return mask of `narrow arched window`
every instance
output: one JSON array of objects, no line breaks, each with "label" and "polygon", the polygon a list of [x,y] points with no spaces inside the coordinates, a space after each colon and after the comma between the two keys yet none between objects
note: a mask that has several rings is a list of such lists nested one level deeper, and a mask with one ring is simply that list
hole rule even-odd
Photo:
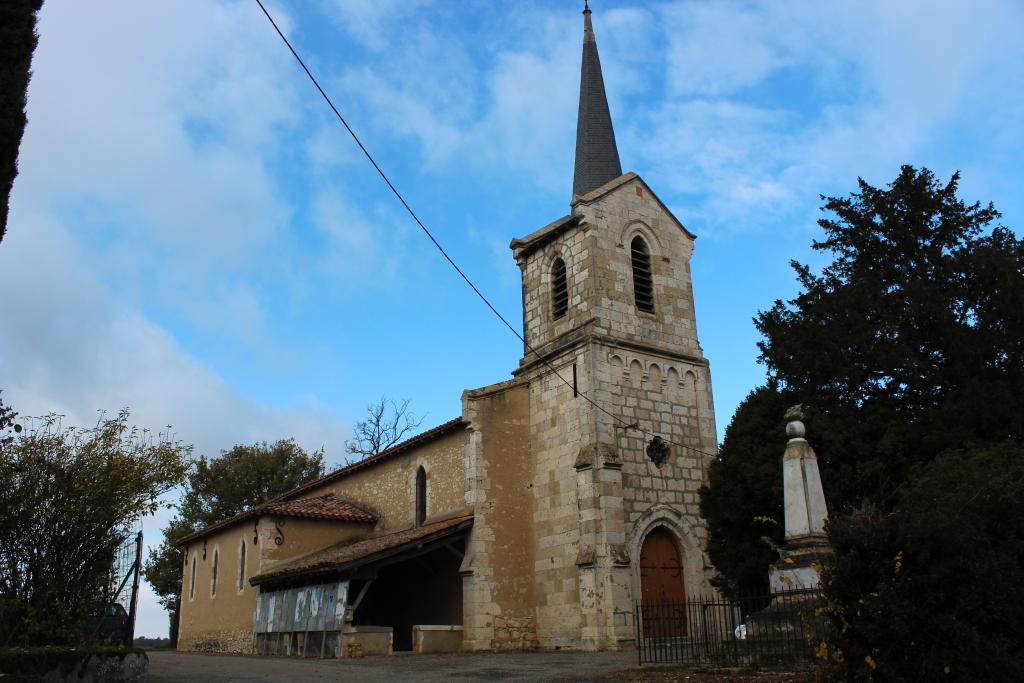
[{"label": "narrow arched window", "polygon": [[639,310],[654,313],[653,285],[650,252],[648,247],[642,236],[635,236],[631,243],[631,252],[635,305]]},{"label": "narrow arched window", "polygon": [[239,555],[238,591],[242,591],[244,587],[246,556],[246,543],[243,538],[240,546]]},{"label": "narrow arched window", "polygon": [[566,314],[568,307],[568,293],[566,267],[564,260],[561,258],[556,258],[552,267],[552,292],[551,290],[553,318],[558,319]]},{"label": "narrow arched window", "polygon": [[417,472],[416,477],[416,524],[421,525],[426,520],[427,514],[427,482],[426,473],[423,467],[420,467]]},{"label": "narrow arched window", "polygon": [[196,567],[196,559],[193,555],[191,566],[190,584],[189,593],[189,598],[192,599],[194,598],[195,587]]},{"label": "narrow arched window", "polygon": [[211,597],[216,596],[218,567],[219,550],[215,548],[213,555],[211,574]]}]

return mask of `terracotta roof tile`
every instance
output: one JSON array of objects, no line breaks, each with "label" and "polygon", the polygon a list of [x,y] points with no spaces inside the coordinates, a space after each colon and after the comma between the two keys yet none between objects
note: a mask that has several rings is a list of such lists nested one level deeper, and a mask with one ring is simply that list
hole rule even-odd
[{"label": "terracotta roof tile", "polygon": [[252,577],[249,583],[256,585],[272,580],[306,574],[339,571],[370,563],[397,553],[407,547],[447,537],[471,526],[473,522],[473,514],[459,516],[425,525],[362,540],[349,540],[317,551],[277,566],[271,571]]},{"label": "terracotta roof tile", "polygon": [[379,517],[373,512],[333,494],[328,494],[317,497],[286,502],[272,502],[243,512],[210,525],[177,539],[174,545],[181,545],[209,534],[243,520],[266,515],[342,521],[375,524]]},{"label": "terracotta roof tile", "polygon": [[362,508],[355,505],[332,494],[327,494],[322,496],[279,503],[274,503],[263,506],[262,510],[263,514],[294,517],[372,523],[377,522],[377,516]]}]

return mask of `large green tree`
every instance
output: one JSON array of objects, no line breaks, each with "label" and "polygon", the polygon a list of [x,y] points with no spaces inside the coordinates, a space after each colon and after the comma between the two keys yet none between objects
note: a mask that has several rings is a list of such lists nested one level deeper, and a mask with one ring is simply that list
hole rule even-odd
[{"label": "large green tree", "polygon": [[162,605],[170,612],[172,641],[176,640],[177,606],[181,591],[183,554],[174,544],[177,539],[200,528],[259,505],[301,484],[322,476],[324,469],[323,451],[307,453],[291,439],[269,444],[237,445],[216,458],[203,457],[196,460],[189,475],[178,513],[163,531],[163,541],[150,555],[144,567],[144,576],[153,587]]},{"label": "large green tree", "polygon": [[[81,624],[96,611],[104,596],[115,551],[129,533],[132,523],[158,509],[160,497],[184,479],[190,448],[163,435],[153,435],[129,426],[127,409],[116,416],[102,419],[94,428],[84,429],[63,426],[58,415],[34,419],[22,433],[0,438],[0,534],[0,645],[25,645],[73,643],[81,636]],[[0,407],[0,427],[6,427],[12,416]]]},{"label": "large green tree", "polygon": [[[783,497],[777,475],[767,476],[769,466],[778,471],[784,444],[781,410],[774,421],[765,412],[777,411],[781,404],[801,402],[808,406],[808,435],[818,455],[830,510],[837,513],[870,500],[883,509],[892,509],[915,472],[945,450],[973,445],[1024,442],[1024,244],[1009,229],[995,224],[1001,215],[990,205],[966,203],[957,196],[959,174],[943,184],[927,169],[904,166],[895,180],[883,189],[859,180],[859,190],[846,197],[823,197],[825,216],[818,222],[826,237],[812,246],[833,259],[817,274],[808,265],[792,262],[802,289],[790,302],[779,301],[754,319],[762,335],[760,359],[768,369],[769,388],[753,393],[733,418],[720,460],[713,465],[702,499],[709,523],[709,546],[726,590],[753,582],[752,564],[728,559],[763,556],[764,525],[755,516],[777,517]],[[766,493],[752,493],[750,481],[760,481]]]},{"label": "large green tree", "polygon": [[[783,514],[781,462],[781,447],[784,437],[781,418],[787,407],[787,400],[773,384],[754,389],[741,403],[726,431],[718,456],[709,469],[709,483],[701,490],[701,513],[709,525],[708,554],[718,572],[713,582],[727,594],[734,597],[766,594],[768,590],[767,567],[779,558],[771,546],[781,544],[783,539]],[[776,438],[767,438],[774,432]]]},{"label": "large green tree", "polygon": [[20,144],[27,121],[26,112],[26,98],[32,57],[38,42],[36,30],[37,14],[42,5],[42,0],[6,0],[0,4],[0,242],[6,232],[10,193],[18,171],[17,161]]},{"label": "large green tree", "polygon": [[790,303],[777,302],[754,321],[764,337],[759,346],[770,380],[819,411],[811,433],[826,476],[826,491],[834,507],[855,503],[866,497],[884,505],[893,500],[915,466],[928,462],[943,450],[969,444],[1024,440],[1024,297],[1024,244],[1007,228],[992,224],[1001,217],[992,205],[967,204],[957,196],[959,174],[941,184],[930,171],[906,166],[887,188],[876,188],[859,179],[859,190],[848,197],[825,198],[826,217],[818,221],[826,237],[812,246],[834,258],[818,276],[806,265],[793,262],[802,290]]}]

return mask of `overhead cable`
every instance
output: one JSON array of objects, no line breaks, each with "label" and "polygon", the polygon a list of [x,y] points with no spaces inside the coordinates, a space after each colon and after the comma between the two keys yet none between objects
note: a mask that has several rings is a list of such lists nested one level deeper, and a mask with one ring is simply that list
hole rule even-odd
[{"label": "overhead cable", "polygon": [[[604,408],[584,393],[579,391],[576,386],[560,374],[547,359],[543,357],[527,342],[525,338],[495,307],[452,258],[423,222],[385,173],[333,102],[278,25],[261,0],[255,0],[267,19],[338,120],[344,127],[381,178],[419,227],[449,264],[487,307],[524,345],[529,354],[533,354],[560,380],[595,408],[614,420],[622,429],[638,431],[646,437],[651,437],[655,435],[639,427],[638,422],[629,423]],[[677,443],[663,437],[659,437],[664,441],[681,448],[712,457],[717,454],[706,452],[692,446]]]}]

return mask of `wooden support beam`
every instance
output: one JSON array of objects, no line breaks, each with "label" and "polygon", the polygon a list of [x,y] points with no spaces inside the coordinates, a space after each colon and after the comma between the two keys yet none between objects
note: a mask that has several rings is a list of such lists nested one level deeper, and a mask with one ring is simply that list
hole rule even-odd
[{"label": "wooden support beam", "polygon": [[451,544],[450,543],[443,546],[461,560],[464,558],[464,552],[460,550]]},{"label": "wooden support beam", "polygon": [[367,591],[372,583],[373,583],[374,579],[370,579],[365,582],[357,596],[351,607],[353,614],[360,605]]}]

